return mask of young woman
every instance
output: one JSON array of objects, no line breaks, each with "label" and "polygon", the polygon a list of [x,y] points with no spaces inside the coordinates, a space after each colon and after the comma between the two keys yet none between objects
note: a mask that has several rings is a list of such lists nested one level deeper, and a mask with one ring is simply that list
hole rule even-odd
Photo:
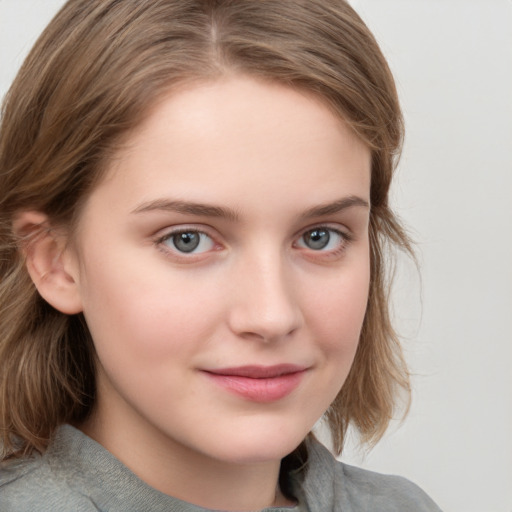
[{"label": "young woman", "polygon": [[1,511],[180,511],[223,510],[351,511],[431,511],[439,509],[423,492],[407,480],[370,473],[338,463],[310,432],[323,415],[331,428],[334,450],[340,454],[348,425],[354,425],[367,443],[380,438],[393,412],[397,392],[409,390],[407,373],[387,311],[386,249],[393,244],[409,250],[408,240],[388,205],[388,192],[402,137],[402,121],[392,76],[372,35],[348,4],[339,0],[69,0],[49,25],[25,62],[5,101],[0,138],[0,380],[0,420],[4,459],[0,479]]}]

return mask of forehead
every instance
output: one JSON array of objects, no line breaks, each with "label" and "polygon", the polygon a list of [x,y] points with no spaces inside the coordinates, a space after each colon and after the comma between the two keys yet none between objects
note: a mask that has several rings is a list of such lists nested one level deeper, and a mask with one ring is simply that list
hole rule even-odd
[{"label": "forehead", "polygon": [[161,98],[153,106],[146,118],[129,136],[109,166],[104,184],[114,181],[119,196],[139,201],[150,201],[157,195],[170,195],[179,199],[193,195],[193,199],[204,202],[232,201],[237,198],[239,203],[250,204],[259,198],[278,199],[286,193],[308,198],[312,204],[324,201],[329,190],[335,199],[346,192],[368,199],[370,179],[370,151],[343,121],[315,96],[292,88],[247,77],[236,76],[182,87]]}]

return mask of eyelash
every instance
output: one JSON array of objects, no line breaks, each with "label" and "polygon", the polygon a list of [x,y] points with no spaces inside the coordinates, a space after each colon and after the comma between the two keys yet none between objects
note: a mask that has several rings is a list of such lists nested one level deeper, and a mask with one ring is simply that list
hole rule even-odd
[{"label": "eyelash", "polygon": [[294,247],[303,248],[298,245],[302,240],[303,242],[305,236],[312,233],[325,231],[329,233],[328,244],[333,234],[340,238],[336,248],[326,251],[321,249],[317,250],[308,247],[304,247],[305,250],[311,253],[316,257],[321,257],[329,259],[339,257],[347,248],[353,239],[350,234],[339,229],[326,225],[320,225],[305,229],[300,236],[294,244]]},{"label": "eyelash", "polygon": [[[221,249],[222,245],[217,243],[213,237],[205,231],[194,227],[181,227],[178,229],[173,230],[157,238],[154,243],[164,254],[186,261],[193,261],[199,258],[204,254]],[[341,255],[347,248],[353,239],[351,235],[338,229],[324,225],[317,225],[302,231],[300,235],[293,244],[293,247],[302,250],[309,252],[316,257],[331,259]],[[193,252],[197,247],[192,249],[189,253],[179,250],[173,241],[174,248],[169,247],[166,242],[180,235],[186,234],[194,234],[200,237],[199,244],[204,243],[204,237],[210,239],[212,247],[199,253]],[[315,231],[319,232],[323,231],[328,232],[330,236],[328,242],[334,233],[340,240],[337,248],[327,251],[322,248],[317,250],[299,245],[306,235],[314,233]]]},{"label": "eyelash", "polygon": [[[172,254],[173,257],[189,261],[199,257],[203,254],[215,250],[215,246],[220,249],[220,244],[217,244],[212,236],[203,230],[195,228],[180,227],[180,228],[168,232],[155,240],[155,245],[166,255]],[[177,248],[175,243],[173,242],[174,249],[167,245],[166,242],[170,240],[171,241],[180,235],[185,235],[188,234],[192,234],[199,235],[199,244],[204,243],[204,237],[207,237],[211,242],[212,248],[199,253],[195,252],[189,252],[181,251]],[[192,250],[195,251],[197,247]]]}]

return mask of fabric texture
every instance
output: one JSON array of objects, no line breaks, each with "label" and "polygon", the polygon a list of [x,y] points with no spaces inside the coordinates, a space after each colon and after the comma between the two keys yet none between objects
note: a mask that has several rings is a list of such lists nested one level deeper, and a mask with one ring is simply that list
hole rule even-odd
[{"label": "fabric texture", "polygon": [[[189,504],[164,494],[147,485],[105,449],[80,431],[68,425],[64,425],[59,430],[45,454],[26,460],[7,463],[0,470],[0,512],[206,512],[206,509]],[[379,474],[349,466],[335,460],[329,451],[318,442],[312,441],[307,444],[308,458],[307,471],[291,474],[292,484],[299,503],[294,507],[268,507],[264,512],[412,512],[440,512],[439,508],[421,489],[404,478]]]}]

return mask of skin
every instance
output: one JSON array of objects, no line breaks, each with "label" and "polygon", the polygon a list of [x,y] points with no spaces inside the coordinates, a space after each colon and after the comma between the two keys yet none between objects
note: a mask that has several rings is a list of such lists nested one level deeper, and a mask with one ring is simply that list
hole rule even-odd
[{"label": "skin", "polygon": [[[319,99],[293,89],[241,76],[233,76],[180,89],[160,101],[112,162],[106,177],[91,194],[85,206],[73,241],[62,258],[73,287],[75,304],[84,312],[98,355],[98,398],[90,419],[79,427],[109,450],[146,482],[163,492],[203,507],[227,510],[251,510],[288,503],[277,487],[280,459],[295,449],[332,402],[346,379],[356,351],[368,296],[369,274],[368,221],[369,217],[370,151]],[[280,399],[260,401],[231,392],[218,384],[206,371],[249,365],[264,367],[286,363],[304,367],[293,390]],[[200,246],[190,254],[178,251],[173,236],[174,231],[203,232]],[[330,243],[321,249],[309,247],[307,233],[318,227],[329,230]],[[212,205],[218,209],[190,207],[190,203]],[[318,208],[329,204],[337,206],[323,211]]]}]

